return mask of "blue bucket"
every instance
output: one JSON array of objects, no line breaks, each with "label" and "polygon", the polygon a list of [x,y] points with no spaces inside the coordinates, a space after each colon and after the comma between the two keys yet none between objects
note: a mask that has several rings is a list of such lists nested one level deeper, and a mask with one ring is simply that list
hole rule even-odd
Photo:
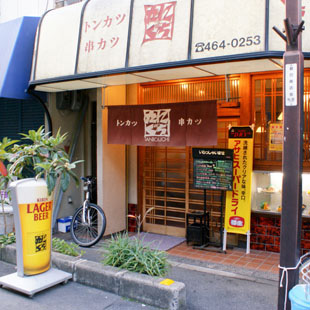
[{"label": "blue bucket", "polygon": [[289,298],[291,302],[291,310],[309,310],[310,308],[310,295],[306,295],[306,285],[304,284],[300,284],[302,285],[297,285],[292,288],[289,292]]}]

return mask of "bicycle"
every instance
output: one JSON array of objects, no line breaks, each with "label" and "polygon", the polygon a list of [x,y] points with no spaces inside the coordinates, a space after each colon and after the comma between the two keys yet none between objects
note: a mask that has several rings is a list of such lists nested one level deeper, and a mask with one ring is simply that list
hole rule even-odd
[{"label": "bicycle", "polygon": [[83,205],[76,210],[72,218],[70,230],[72,238],[74,242],[83,247],[89,247],[96,244],[102,237],[105,231],[106,227],[106,217],[103,210],[97,205],[91,202],[90,202],[92,187],[95,183],[95,179],[91,177],[80,177],[84,182],[84,189],[86,185],[87,186],[85,198]]}]

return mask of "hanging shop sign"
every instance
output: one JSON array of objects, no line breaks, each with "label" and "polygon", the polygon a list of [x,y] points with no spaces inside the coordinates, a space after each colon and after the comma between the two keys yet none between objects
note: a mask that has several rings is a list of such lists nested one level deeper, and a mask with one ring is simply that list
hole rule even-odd
[{"label": "hanging shop sign", "polygon": [[197,102],[176,103],[168,104],[137,105],[125,106],[108,106],[108,143],[113,144],[120,144],[150,146],[193,146],[208,145],[212,146],[217,144],[217,110],[216,101],[201,101]]},{"label": "hanging shop sign", "polygon": [[233,150],[234,155],[233,164],[233,190],[226,193],[225,229],[231,233],[247,234],[250,230],[251,204],[251,183],[253,159],[253,131],[251,127],[231,127],[229,130],[229,136],[228,147]]},{"label": "hanging shop sign", "polygon": [[233,150],[229,149],[212,149],[192,148],[193,161],[193,165],[194,187],[202,189],[227,190],[232,190],[233,178]]},{"label": "hanging shop sign", "polygon": [[283,141],[283,123],[270,123],[269,130],[269,150],[272,151],[282,151]]}]

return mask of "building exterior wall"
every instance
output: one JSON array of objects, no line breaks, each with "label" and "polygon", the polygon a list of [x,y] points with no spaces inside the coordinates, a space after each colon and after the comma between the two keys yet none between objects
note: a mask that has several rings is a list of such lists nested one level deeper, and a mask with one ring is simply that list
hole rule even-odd
[{"label": "building exterior wall", "polygon": [[[66,133],[69,134],[64,144],[64,148],[68,149],[73,140],[73,136],[78,126],[77,122],[78,120],[79,112],[75,111],[65,110],[61,110],[57,109],[56,102],[56,95],[52,93],[49,97],[49,102],[48,106],[50,114],[52,119],[53,127],[53,133],[55,134],[59,128],[62,135]],[[74,182],[70,182],[68,190],[64,193],[61,204],[57,218],[73,215],[75,209],[81,205],[82,199],[82,185],[77,189]],[[72,160],[74,161],[84,159],[84,152],[85,144],[84,140],[85,134],[85,130],[83,129],[80,136],[75,153]],[[78,177],[83,176],[86,165],[85,161],[77,165],[77,167],[74,171]],[[69,200],[73,202],[69,204]]]},{"label": "building exterior wall", "polygon": [[1,23],[17,18],[24,16],[42,16],[45,12],[49,10],[67,5],[69,5],[83,1],[81,0],[0,0],[0,23]]},{"label": "building exterior wall", "polygon": [[46,11],[50,9],[54,8],[54,0],[0,0],[0,23],[4,22],[23,16],[40,16]]},{"label": "building exterior wall", "polygon": [[103,94],[99,94],[99,98],[98,102],[104,104],[104,107],[101,111],[101,106],[97,103],[98,112],[99,116],[97,120],[97,124],[101,124],[101,128],[98,127],[97,164],[98,190],[98,203],[103,209],[107,218],[107,222],[106,235],[124,230],[126,229],[127,198],[126,195],[126,149],[125,145],[113,145],[107,143],[107,124],[108,110],[107,106],[112,105],[126,105],[126,85],[107,88]]}]

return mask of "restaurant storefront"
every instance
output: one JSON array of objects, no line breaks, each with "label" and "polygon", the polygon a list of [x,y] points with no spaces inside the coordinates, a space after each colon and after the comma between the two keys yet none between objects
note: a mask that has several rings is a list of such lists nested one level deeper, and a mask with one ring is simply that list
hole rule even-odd
[{"label": "restaurant storefront", "polygon": [[[282,59],[284,44],[271,29],[273,25],[281,27],[284,16],[284,6],[281,0],[268,0],[207,1],[203,0],[153,1],[105,1],[93,0],[52,11],[42,18],[37,37],[30,88],[51,93],[95,88],[99,89],[97,99],[98,148],[97,155],[98,203],[103,206],[108,218],[107,234],[126,229],[126,213],[144,214],[151,208],[143,227],[145,231],[171,235],[186,236],[186,213],[203,209],[203,191],[193,187],[193,170],[192,147],[198,145],[155,145],[146,143],[109,144],[108,106],[148,105],[216,101],[217,111],[217,125],[214,129],[218,142],[200,147],[228,149],[228,126],[246,126],[254,124],[254,158],[252,183],[251,248],[272,251],[279,251],[281,200],[281,139],[283,103]],[[211,238],[218,241],[222,219],[221,211],[225,206],[225,194],[221,191],[207,190],[207,207],[210,213]],[[310,71],[305,69],[304,105],[305,109],[304,153],[304,172],[310,172],[309,157],[309,112]],[[310,238],[307,234],[310,206],[307,202],[308,188],[305,180],[304,199],[305,204],[302,249],[310,249]],[[236,246],[245,246],[246,235],[229,234],[227,243]],[[310,67],[310,39],[302,41],[305,54],[305,68]],[[303,12],[305,21],[309,20],[307,7]],[[134,222],[128,221],[128,230],[132,229]],[[67,27],[63,30],[61,21],[66,21]]]},{"label": "restaurant storefront", "polygon": [[[254,137],[254,160],[252,181],[251,226],[251,248],[279,252],[281,204],[282,170],[282,147],[270,142],[270,138],[276,129],[271,128],[278,125],[282,130],[282,97],[283,91],[282,72],[251,74],[246,85],[242,84],[246,77],[234,76],[230,79],[230,97],[238,98],[227,102],[225,100],[225,77],[218,79],[192,80],[141,85],[141,93],[145,94],[147,102],[157,102],[166,98],[173,101],[178,97],[180,101],[222,98],[218,99],[218,143],[215,148],[228,148],[228,126],[247,125],[255,124]],[[147,221],[145,228],[149,231],[159,233],[164,232],[174,234],[185,235],[186,223],[186,213],[203,209],[203,191],[193,188],[193,161],[191,147],[178,148],[140,147],[139,152],[140,157],[139,164],[140,173],[139,185],[140,201],[139,206],[143,206],[144,210],[155,206],[154,211],[147,215]],[[305,70],[304,105],[304,151],[303,200],[305,207],[303,214],[302,249],[306,252],[309,248],[308,231],[310,223],[309,184],[309,128],[309,86],[310,72]],[[207,197],[207,204],[211,214],[211,219],[210,223],[214,238],[219,238],[220,219],[220,208],[224,205],[221,191],[209,190]],[[229,244],[245,247],[246,237],[242,235],[230,235]],[[241,88],[247,89],[250,95],[248,99],[250,104],[242,106],[240,95]],[[204,93],[208,94],[202,97],[198,95]],[[166,90],[168,96],[163,96]],[[248,116],[247,120],[243,119]]]}]

